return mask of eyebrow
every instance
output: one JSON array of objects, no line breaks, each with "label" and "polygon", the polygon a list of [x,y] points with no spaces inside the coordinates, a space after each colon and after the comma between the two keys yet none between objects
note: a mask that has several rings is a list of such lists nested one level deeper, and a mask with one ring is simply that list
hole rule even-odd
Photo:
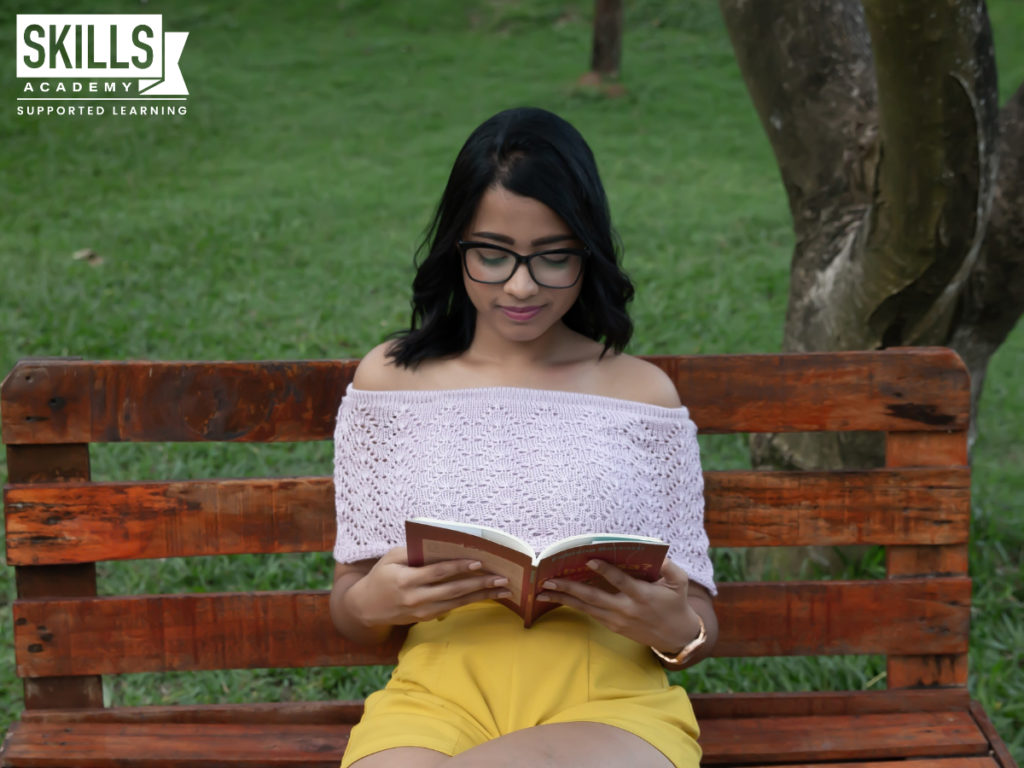
[{"label": "eyebrow", "polygon": [[[571,241],[577,238],[571,234],[564,234],[554,235],[538,238],[531,242],[531,246],[541,246],[564,241]],[[515,244],[514,239],[502,234],[487,232],[472,232],[473,236],[491,239],[511,245]]]}]

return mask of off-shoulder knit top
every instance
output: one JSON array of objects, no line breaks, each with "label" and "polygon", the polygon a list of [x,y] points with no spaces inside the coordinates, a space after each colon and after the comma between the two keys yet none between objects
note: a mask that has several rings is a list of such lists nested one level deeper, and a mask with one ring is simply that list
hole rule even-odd
[{"label": "off-shoulder knit top", "polygon": [[334,479],[337,518],[336,561],[347,562],[376,557],[405,542],[404,520],[421,516],[485,525],[505,530],[527,541],[537,551],[567,536],[595,532],[616,532],[658,536],[670,544],[669,557],[684,568],[691,580],[716,593],[703,518],[703,482],[695,427],[685,407],[671,408],[595,394],[505,386],[433,390],[361,390],[349,385],[339,408],[334,435]]}]

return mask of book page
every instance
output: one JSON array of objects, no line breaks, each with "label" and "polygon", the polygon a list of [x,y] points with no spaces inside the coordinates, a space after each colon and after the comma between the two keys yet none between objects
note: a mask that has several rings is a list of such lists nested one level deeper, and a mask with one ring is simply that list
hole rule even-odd
[{"label": "book page", "polygon": [[481,562],[483,571],[506,577],[509,581],[509,588],[512,594],[507,600],[518,606],[522,604],[523,596],[521,586],[524,582],[524,567],[497,554],[460,543],[428,539],[424,539],[422,544],[425,563],[456,559],[475,559]]},{"label": "book page", "polygon": [[472,536],[476,536],[528,555],[533,559],[535,551],[526,542],[519,538],[495,528],[476,524],[447,521],[423,517],[417,517],[410,520],[412,522],[466,533]]},{"label": "book page", "polygon": [[574,536],[558,541],[542,550],[534,562],[539,562],[560,552],[575,548],[608,542],[642,543],[659,545],[664,543],[659,538],[627,534],[591,533]]}]

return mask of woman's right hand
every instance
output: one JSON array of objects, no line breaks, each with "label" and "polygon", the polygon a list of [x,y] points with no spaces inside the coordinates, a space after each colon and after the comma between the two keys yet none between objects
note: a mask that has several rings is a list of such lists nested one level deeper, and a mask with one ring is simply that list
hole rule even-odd
[{"label": "woman's right hand", "polygon": [[368,628],[380,628],[426,621],[460,606],[482,600],[509,597],[506,578],[481,571],[481,562],[467,559],[451,560],[417,567],[409,566],[406,547],[395,547],[382,556],[364,576],[349,587],[344,596],[344,602],[351,616]]}]

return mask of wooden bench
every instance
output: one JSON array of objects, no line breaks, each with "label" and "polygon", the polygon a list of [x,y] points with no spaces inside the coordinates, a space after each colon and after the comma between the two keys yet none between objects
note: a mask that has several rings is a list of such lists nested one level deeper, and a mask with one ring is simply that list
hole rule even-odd
[{"label": "wooden bench", "polygon": [[[25,711],[8,732],[0,763],[5,766],[337,765],[362,703],[345,701],[104,708],[100,676],[139,672],[392,663],[399,642],[369,649],[345,643],[331,629],[325,591],[97,596],[95,561],[241,553],[326,552],[334,542],[332,478],[328,477],[193,480],[158,482],[90,482],[89,444],[122,441],[329,441],[340,397],[351,378],[357,361],[261,362],[124,362],[36,359],[19,362],[2,385],[2,427],[11,483],[4,490],[8,563],[16,568],[18,598],[13,607],[17,672],[24,682]],[[970,507],[966,441],[969,407],[968,375],[957,357],[945,348],[870,353],[649,357],[672,376],[702,433],[862,430],[886,433],[886,467],[877,470],[811,472],[706,470],[707,525],[713,547],[870,544],[886,547],[886,578],[860,581],[794,581],[720,584],[718,656],[886,654],[888,690],[694,695],[707,765],[936,766],[943,768],[1008,768],[1014,763],[983,712],[966,690],[971,589],[967,562]]]}]

